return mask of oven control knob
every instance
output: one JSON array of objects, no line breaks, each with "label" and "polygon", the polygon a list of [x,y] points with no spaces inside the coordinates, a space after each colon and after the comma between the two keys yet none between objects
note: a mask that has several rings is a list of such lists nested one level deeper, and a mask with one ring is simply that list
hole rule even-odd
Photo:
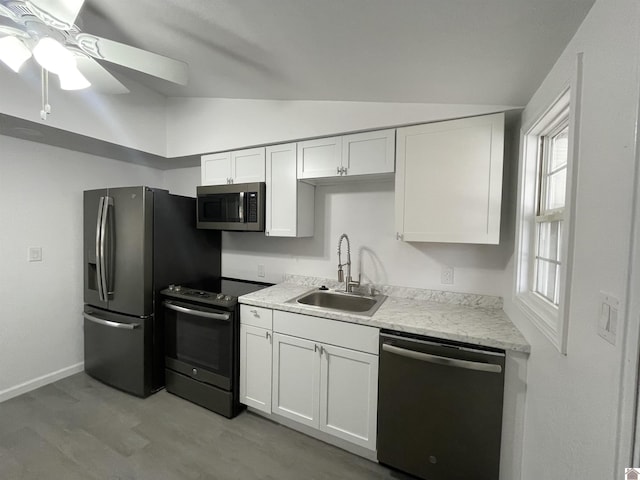
[{"label": "oven control knob", "polygon": [[224,298],[224,295],[221,293],[220,293],[216,295],[216,299],[220,300]]},{"label": "oven control knob", "polygon": [[174,284],[170,284],[168,287],[168,288],[170,291],[174,291],[175,290],[175,286]]},{"label": "oven control knob", "polygon": [[225,296],[224,299],[226,301],[230,301],[231,299],[231,297],[229,296]]},{"label": "oven control knob", "polygon": [[180,285],[176,285],[175,287],[174,285],[174,289],[176,292],[180,292],[182,289],[182,287]]},{"label": "oven control knob", "polygon": [[195,375],[197,375],[198,372],[196,368],[193,368],[192,370],[192,374]]}]

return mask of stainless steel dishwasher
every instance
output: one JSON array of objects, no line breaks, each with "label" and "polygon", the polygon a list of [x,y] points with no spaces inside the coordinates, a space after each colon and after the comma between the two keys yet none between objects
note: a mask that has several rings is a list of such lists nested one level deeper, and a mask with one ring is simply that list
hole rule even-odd
[{"label": "stainless steel dishwasher", "polygon": [[379,462],[427,480],[498,480],[499,473],[505,358],[504,351],[493,349],[485,350],[474,346],[394,332],[383,331],[380,336],[378,423],[377,445]]}]

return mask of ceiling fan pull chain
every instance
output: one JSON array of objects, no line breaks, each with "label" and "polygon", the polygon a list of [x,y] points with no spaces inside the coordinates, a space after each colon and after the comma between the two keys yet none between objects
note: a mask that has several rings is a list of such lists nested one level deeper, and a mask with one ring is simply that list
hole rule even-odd
[{"label": "ceiling fan pull chain", "polygon": [[48,95],[49,91],[49,81],[48,72],[45,68],[41,68],[41,85],[42,109],[40,113],[41,120],[46,120],[48,115],[51,113],[51,107],[49,103]]}]

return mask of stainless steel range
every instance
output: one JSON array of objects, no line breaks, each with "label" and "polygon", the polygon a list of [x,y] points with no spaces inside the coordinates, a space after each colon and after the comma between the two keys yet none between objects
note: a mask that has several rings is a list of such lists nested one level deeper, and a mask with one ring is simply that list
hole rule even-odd
[{"label": "stainless steel range", "polygon": [[164,298],[166,390],[229,418],[236,416],[242,408],[239,399],[239,317],[238,296],[265,288],[270,284],[222,278],[219,292],[209,292],[172,285],[161,292]]}]

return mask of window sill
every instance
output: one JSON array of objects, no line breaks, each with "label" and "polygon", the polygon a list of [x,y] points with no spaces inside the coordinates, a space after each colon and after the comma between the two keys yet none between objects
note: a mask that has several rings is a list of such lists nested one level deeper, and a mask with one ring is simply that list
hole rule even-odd
[{"label": "window sill", "polygon": [[531,322],[545,335],[558,350],[562,354],[566,355],[566,346],[563,345],[562,336],[560,329],[560,316],[559,309],[530,292],[516,294],[514,302]]}]

